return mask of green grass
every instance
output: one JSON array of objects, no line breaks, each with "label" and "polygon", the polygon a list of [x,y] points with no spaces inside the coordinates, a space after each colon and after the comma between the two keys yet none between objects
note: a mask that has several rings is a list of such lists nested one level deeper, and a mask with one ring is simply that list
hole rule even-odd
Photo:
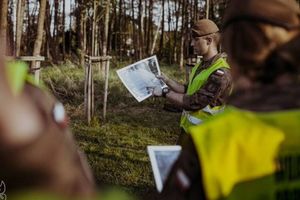
[{"label": "green grass", "polygon": [[[138,196],[143,195],[143,199],[156,199],[154,182],[149,160],[146,150],[147,145],[171,145],[175,144],[180,131],[179,126],[180,113],[172,113],[163,111],[164,99],[157,99],[151,98],[139,104],[125,88],[117,76],[116,69],[126,66],[127,63],[119,63],[112,66],[110,73],[107,122],[103,123],[101,116],[102,111],[103,87],[103,82],[95,67],[95,115],[90,126],[86,124],[84,113],[84,69],[73,65],[69,63],[68,65],[49,67],[42,71],[42,78],[48,87],[52,90],[56,97],[64,103],[67,111],[71,119],[71,127],[80,147],[87,155],[89,162],[92,167],[95,177],[99,186],[106,185],[111,185],[118,186]],[[174,78],[179,77],[184,78],[183,74],[179,71],[177,66],[162,66],[161,69],[167,75]]]}]

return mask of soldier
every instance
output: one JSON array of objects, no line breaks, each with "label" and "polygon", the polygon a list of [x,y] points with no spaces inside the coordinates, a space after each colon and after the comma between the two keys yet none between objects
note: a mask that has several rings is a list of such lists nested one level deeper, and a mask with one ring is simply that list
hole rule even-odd
[{"label": "soldier", "polygon": [[300,199],[300,175],[299,171],[300,149],[299,131],[300,127],[300,84],[299,80],[300,62],[300,12],[297,3],[293,0],[232,0],[227,12],[224,25],[224,46],[230,60],[233,71],[233,76],[237,87],[229,102],[235,106],[227,109],[221,114],[212,118],[201,126],[192,127],[190,137],[184,146],[181,154],[173,167],[165,184],[162,196],[166,199],[271,199]]},{"label": "soldier", "polygon": [[34,82],[27,74],[28,69],[24,63],[9,63],[0,62],[0,166],[0,179],[5,185],[8,198],[12,193],[29,190],[37,190],[52,194],[56,194],[68,197],[86,198],[94,195],[94,182],[91,172],[84,155],[79,152],[76,146],[67,124],[67,119],[63,105],[45,90],[34,84]]},{"label": "soldier", "polygon": [[189,83],[186,85],[182,85],[170,79],[163,75],[158,77],[164,81],[169,86],[166,88],[155,88],[153,92],[154,96],[162,96],[184,109],[181,120],[180,125],[186,133],[189,132],[190,126],[201,124],[205,119],[223,110],[227,98],[231,90],[232,81],[228,65],[224,57],[224,54],[218,53],[218,48],[220,37],[219,29],[215,23],[210,20],[204,19],[196,22],[192,28],[192,40],[191,44],[194,50],[194,53],[203,57],[203,61],[195,65],[192,70],[189,79]]}]

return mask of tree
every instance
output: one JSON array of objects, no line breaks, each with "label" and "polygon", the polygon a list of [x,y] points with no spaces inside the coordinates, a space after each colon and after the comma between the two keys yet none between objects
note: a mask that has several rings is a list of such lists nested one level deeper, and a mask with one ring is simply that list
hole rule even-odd
[{"label": "tree", "polygon": [[105,18],[104,29],[104,33],[103,44],[102,55],[105,56],[107,55],[107,48],[108,38],[109,22],[110,5],[110,0],[108,0],[106,1],[105,14]]},{"label": "tree", "polygon": [[25,1],[26,0],[18,0],[17,9],[17,13],[16,30],[16,56],[20,56],[21,45],[21,41],[23,30],[24,13]]},{"label": "tree", "polygon": [[8,0],[1,0],[1,6],[0,23],[0,39],[1,45],[4,50],[6,50],[7,38],[7,18],[8,4]]},{"label": "tree", "polygon": [[209,19],[210,9],[210,0],[206,0],[206,19]]},{"label": "tree", "polygon": [[[40,54],[43,40],[44,28],[45,16],[46,12],[46,8],[47,2],[49,0],[40,0],[40,5],[38,19],[37,35],[36,38],[33,51],[33,56],[39,56]],[[31,67],[32,69],[35,65],[35,62],[33,62]]]},{"label": "tree", "polygon": [[165,0],[162,0],[162,4],[161,2],[162,8],[162,16],[161,27],[161,31],[160,44],[159,42],[160,49],[159,53],[162,55],[163,54],[164,44],[164,33],[165,25],[164,27],[165,21]]}]

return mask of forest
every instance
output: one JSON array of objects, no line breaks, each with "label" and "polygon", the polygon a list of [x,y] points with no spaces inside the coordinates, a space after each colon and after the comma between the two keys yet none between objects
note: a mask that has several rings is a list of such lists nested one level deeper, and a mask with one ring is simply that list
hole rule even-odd
[{"label": "forest", "polygon": [[[151,56],[156,55],[159,62],[161,71],[168,76],[184,83],[187,79],[186,69],[189,58],[194,57],[191,47],[191,27],[198,19],[211,19],[219,26],[222,33],[222,21],[230,0],[0,0],[0,35],[1,47],[6,50],[5,55],[10,58],[23,60],[28,63],[32,72],[38,71],[39,78],[57,99],[63,103],[70,119],[69,125],[80,149],[86,154],[98,187],[116,186],[139,198],[146,199],[158,199],[149,158],[146,149],[148,145],[174,145],[181,131],[178,123],[181,116],[181,110],[177,110],[162,98],[150,98],[139,104],[126,89],[117,75],[117,70],[135,62]],[[93,58],[98,59],[109,58],[110,68],[104,68],[103,63],[91,63]],[[87,111],[87,101],[90,101],[91,110]],[[88,66],[93,70],[89,76]],[[90,112],[91,118],[87,119],[87,112]]]},{"label": "forest", "polygon": [[140,59],[155,54],[157,55],[168,64],[178,63],[183,70],[185,56],[189,54],[188,43],[189,34],[188,29],[195,20],[208,17],[220,24],[227,4],[227,0],[159,0],[97,0],[93,1],[89,0],[43,0],[39,1],[31,0],[2,0],[1,15],[1,38],[10,46],[9,55],[18,56],[44,55],[50,63],[60,63],[67,59],[75,60],[82,64],[84,59],[84,55],[91,55],[95,56],[110,55],[116,58],[125,60],[129,58]]}]

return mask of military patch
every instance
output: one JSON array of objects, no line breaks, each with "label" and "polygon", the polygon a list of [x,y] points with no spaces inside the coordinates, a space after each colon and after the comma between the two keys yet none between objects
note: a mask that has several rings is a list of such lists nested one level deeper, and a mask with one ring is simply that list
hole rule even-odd
[{"label": "military patch", "polygon": [[221,70],[217,70],[216,73],[217,75],[222,76],[226,73],[225,72]]}]

